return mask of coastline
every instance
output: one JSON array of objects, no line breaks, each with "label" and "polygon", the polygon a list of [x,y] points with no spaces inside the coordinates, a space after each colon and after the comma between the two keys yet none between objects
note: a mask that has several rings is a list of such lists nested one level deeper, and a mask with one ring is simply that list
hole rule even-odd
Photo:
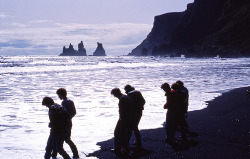
[{"label": "coastline", "polygon": [[[166,143],[162,142],[166,135],[164,128],[151,129],[147,130],[141,130],[141,134],[143,143],[143,149],[137,150],[132,148],[130,155],[130,158],[159,158],[192,159],[217,159],[215,158],[221,159],[225,158],[228,159],[232,158],[245,159],[250,158],[250,125],[249,127],[250,119],[250,99],[246,94],[246,90],[250,89],[250,85],[249,87],[237,88],[225,93],[211,101],[206,102],[208,103],[207,108],[200,110],[189,112],[187,120],[191,134],[188,138],[188,143],[184,145],[180,145],[172,146]],[[88,155],[90,157],[96,157],[100,159],[113,158],[118,158],[110,150],[114,148],[113,143],[113,138],[96,144],[102,149]],[[180,134],[177,131],[176,137]],[[133,139],[129,141],[132,144]]]}]

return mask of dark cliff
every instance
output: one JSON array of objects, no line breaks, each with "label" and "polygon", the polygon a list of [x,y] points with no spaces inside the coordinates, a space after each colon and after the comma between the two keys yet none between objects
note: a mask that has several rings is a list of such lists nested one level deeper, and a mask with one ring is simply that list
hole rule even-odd
[{"label": "dark cliff", "polygon": [[156,46],[160,44],[169,44],[173,33],[173,30],[176,26],[182,17],[183,17],[184,13],[168,13],[163,15],[157,16],[155,17],[154,24],[152,30],[144,41],[132,51],[131,55],[143,55],[142,52],[143,48],[145,53],[145,48],[147,51],[147,53],[151,53],[155,46]]},{"label": "dark cliff", "polygon": [[187,57],[212,57],[218,55],[225,57],[250,57],[250,0],[195,0],[194,3],[188,4],[186,11],[178,13],[169,13],[155,17],[154,25],[152,30],[144,41],[132,51],[129,55],[134,55],[138,56],[143,55],[156,55],[179,56],[183,54]]}]

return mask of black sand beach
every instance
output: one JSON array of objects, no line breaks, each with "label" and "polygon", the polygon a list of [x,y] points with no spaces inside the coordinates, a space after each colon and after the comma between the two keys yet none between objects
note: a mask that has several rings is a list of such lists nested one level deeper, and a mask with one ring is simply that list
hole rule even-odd
[{"label": "black sand beach", "polygon": [[[250,87],[246,87],[244,88],[238,88],[223,94],[212,101],[208,101],[208,107],[202,110],[194,111],[188,113],[188,122],[190,130],[190,134],[188,138],[188,142],[184,144],[180,142],[172,146],[162,141],[166,136],[165,129],[163,128],[145,130],[141,130],[141,132],[143,143],[143,148],[139,150],[133,148],[131,139],[131,147],[130,158],[143,158],[148,159],[163,158],[186,159],[250,159],[250,98],[246,94],[246,90],[250,89]],[[94,156],[101,159],[118,158],[110,150],[114,148],[113,143],[113,137],[112,139],[98,143],[100,145],[101,149],[89,155],[90,156]],[[176,138],[180,135],[177,131]]]}]

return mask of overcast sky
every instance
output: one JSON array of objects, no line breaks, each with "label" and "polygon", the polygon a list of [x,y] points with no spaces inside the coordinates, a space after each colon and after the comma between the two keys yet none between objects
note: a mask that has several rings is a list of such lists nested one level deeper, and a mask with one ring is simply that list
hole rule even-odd
[{"label": "overcast sky", "polygon": [[123,55],[127,54],[144,40],[153,27],[154,16],[170,12],[178,12],[186,10],[186,5],[194,0],[0,0],[0,55],[39,55],[43,54],[48,55],[57,55],[61,53],[64,44],[67,48],[70,42],[77,50],[77,44],[82,40],[89,56],[92,55],[97,46],[96,42],[102,42],[107,55]]}]

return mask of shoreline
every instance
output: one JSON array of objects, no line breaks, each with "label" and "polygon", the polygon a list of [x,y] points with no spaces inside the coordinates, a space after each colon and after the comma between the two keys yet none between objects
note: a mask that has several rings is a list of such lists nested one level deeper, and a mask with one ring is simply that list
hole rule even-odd
[{"label": "shoreline", "polygon": [[[190,132],[191,132],[188,138],[188,143],[179,145],[172,146],[162,141],[166,136],[165,129],[163,128],[141,130],[143,145],[141,150],[134,149],[132,143],[134,137],[133,135],[130,141],[130,148],[131,146],[130,158],[156,158],[195,159],[206,159],[216,158],[221,159],[225,158],[229,159],[232,158],[245,159],[250,158],[250,125],[249,127],[250,119],[250,97],[247,97],[246,90],[250,90],[250,86],[247,87],[237,88],[224,93],[211,101],[205,102],[209,104],[206,108],[199,110],[188,112],[188,116],[187,121],[189,125]],[[100,159],[117,158],[110,150],[114,148],[113,142],[113,138],[108,140],[96,143],[100,146],[100,150],[94,152],[88,155],[90,157],[96,157]],[[180,134],[177,130],[176,137]]]}]

